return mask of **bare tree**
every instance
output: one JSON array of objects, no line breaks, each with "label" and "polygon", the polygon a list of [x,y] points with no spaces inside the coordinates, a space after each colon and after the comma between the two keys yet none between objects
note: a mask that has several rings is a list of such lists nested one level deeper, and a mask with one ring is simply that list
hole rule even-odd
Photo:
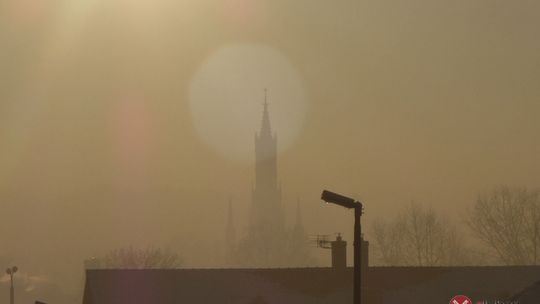
[{"label": "bare tree", "polygon": [[373,232],[375,244],[375,249],[381,260],[384,265],[392,266],[405,265],[407,261],[403,253],[403,231],[401,225],[404,224],[398,221],[392,223],[378,219],[373,225]]},{"label": "bare tree", "polygon": [[525,188],[513,188],[506,186],[500,186],[485,194],[479,196],[470,213],[467,223],[473,234],[495,252],[501,262],[508,265],[523,265],[538,264],[539,260],[540,232],[540,208],[539,192],[535,190],[529,190]]},{"label": "bare tree", "polygon": [[375,246],[383,264],[391,266],[433,266],[466,264],[468,259],[466,250],[458,239],[458,235],[455,227],[442,217],[437,215],[432,209],[423,207],[412,202],[408,207],[393,219],[376,221],[373,226],[373,231]]},{"label": "bare tree", "polygon": [[177,253],[169,250],[165,250],[157,248],[135,249],[133,247],[114,249],[102,257],[98,258],[92,259],[91,264],[94,268],[106,268],[129,269],[155,269],[178,268],[184,263]]}]

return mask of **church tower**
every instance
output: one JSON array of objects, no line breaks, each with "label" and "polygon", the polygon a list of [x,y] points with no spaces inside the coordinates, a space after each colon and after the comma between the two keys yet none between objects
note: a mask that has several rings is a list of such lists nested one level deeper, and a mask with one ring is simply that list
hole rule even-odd
[{"label": "church tower", "polygon": [[261,126],[259,131],[255,133],[255,179],[251,198],[250,215],[247,234],[238,242],[235,255],[236,265],[244,267],[287,267],[306,264],[307,251],[301,248],[306,244],[304,232],[300,216],[300,209],[298,204],[297,211],[297,221],[293,229],[286,229],[282,201],[281,189],[278,181],[277,158],[277,136],[272,130],[266,89],[265,89]]},{"label": "church tower", "polygon": [[286,259],[286,240],[287,236],[281,202],[281,190],[278,183],[277,170],[277,136],[272,132],[266,89],[265,91],[262,118],[260,130],[255,135],[255,178],[251,201],[248,231],[246,237],[239,245],[238,257],[244,266],[269,267],[284,265]]},{"label": "church tower", "polygon": [[265,91],[261,127],[259,133],[255,135],[255,186],[252,192],[251,220],[250,227],[254,232],[263,233],[277,233],[284,229],[284,223],[281,204],[281,190],[278,185],[277,170],[277,136],[272,133],[267,98],[267,92]]},{"label": "church tower", "polygon": [[228,266],[234,264],[234,256],[236,245],[236,232],[234,224],[232,202],[229,198],[228,215],[227,224],[225,232],[225,262]]}]

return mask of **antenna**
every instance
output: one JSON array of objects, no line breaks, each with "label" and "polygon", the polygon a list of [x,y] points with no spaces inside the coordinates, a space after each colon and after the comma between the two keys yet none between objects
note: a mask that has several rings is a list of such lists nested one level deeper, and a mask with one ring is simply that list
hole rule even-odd
[{"label": "antenna", "polygon": [[318,235],[314,236],[311,236],[310,239],[310,243],[314,245],[315,247],[320,248],[327,249],[331,249],[331,242],[329,239],[329,235]]}]

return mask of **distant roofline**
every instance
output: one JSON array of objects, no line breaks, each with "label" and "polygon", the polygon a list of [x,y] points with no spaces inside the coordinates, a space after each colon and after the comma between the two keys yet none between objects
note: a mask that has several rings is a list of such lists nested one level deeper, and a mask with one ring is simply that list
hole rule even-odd
[{"label": "distant roofline", "polygon": [[[300,270],[304,270],[308,271],[313,270],[333,270],[340,271],[330,267],[275,267],[271,268],[158,268],[136,269],[108,268],[94,268],[86,269],[86,271],[98,272],[119,271],[269,271],[267,272],[288,270],[293,271]],[[468,269],[472,270],[507,269],[517,269],[536,268],[540,269],[540,265],[513,265],[509,266],[423,266],[419,267],[415,266],[375,266],[369,267],[369,270],[385,270],[389,269],[396,270],[464,270]],[[354,267],[347,267],[346,271],[352,271]]]}]

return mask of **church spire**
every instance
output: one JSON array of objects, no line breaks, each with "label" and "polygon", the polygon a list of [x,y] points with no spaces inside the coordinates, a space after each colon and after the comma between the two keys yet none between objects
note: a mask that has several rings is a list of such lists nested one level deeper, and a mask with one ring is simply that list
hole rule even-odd
[{"label": "church spire", "polygon": [[226,238],[227,246],[234,247],[236,237],[233,219],[232,201],[230,198],[229,200],[228,215],[228,219],[226,231]]},{"label": "church spire", "polygon": [[307,246],[307,239],[302,221],[300,201],[298,198],[297,203],[296,218],[296,222],[292,230],[292,234],[290,240],[290,251],[289,255],[291,260],[298,265],[307,265],[309,262],[309,255],[310,257],[309,249]]},{"label": "church spire", "polygon": [[233,218],[232,201],[233,200],[229,199],[228,214],[227,224],[225,232],[225,247],[224,245],[225,250],[224,254],[225,264],[230,265],[228,266],[233,266],[235,262],[236,244],[236,236]]},{"label": "church spire", "polygon": [[305,232],[304,231],[301,214],[300,201],[298,198],[297,200],[296,217],[296,221],[294,229],[298,237],[303,237]]},{"label": "church spire", "polygon": [[263,115],[261,127],[260,136],[263,137],[267,136],[271,137],[271,128],[269,115],[268,106],[267,95],[268,93],[266,87],[264,90],[264,101],[263,105],[264,107],[263,111]]}]

